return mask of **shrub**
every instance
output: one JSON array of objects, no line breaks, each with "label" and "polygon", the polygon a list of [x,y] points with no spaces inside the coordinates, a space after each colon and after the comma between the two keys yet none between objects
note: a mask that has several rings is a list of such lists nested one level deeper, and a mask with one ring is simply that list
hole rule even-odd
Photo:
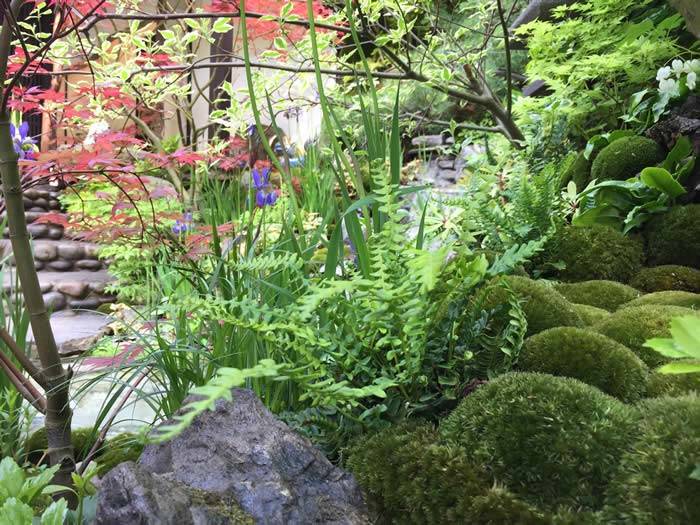
[{"label": "shrub", "polygon": [[573,308],[580,317],[584,326],[591,326],[601,321],[610,315],[610,312],[601,308],[584,304],[580,304],[572,303]]},{"label": "shrub", "polygon": [[700,269],[700,203],[683,206],[675,206],[666,213],[650,220],[645,229],[646,245],[648,261],[650,265],[680,265]]},{"label": "shrub", "polygon": [[116,436],[106,441],[102,449],[102,453],[97,460],[98,466],[98,475],[103,476],[113,468],[122,463],[128,461],[137,461],[140,457],[144,447],[143,441],[139,440],[137,435],[129,433],[125,433]]},{"label": "shrub", "polygon": [[669,397],[680,397],[692,393],[696,393],[700,394],[700,373],[676,374],[665,374],[653,371],[650,375],[647,388],[647,397],[651,398],[668,396]]},{"label": "shrub", "polygon": [[669,305],[695,309],[700,307],[700,294],[683,291],[661,291],[651,293],[641,296],[634,300],[622,306],[623,308],[639,306],[651,304],[660,305]]},{"label": "shrub", "polygon": [[655,368],[667,362],[667,358],[649,348],[643,346],[647,340],[658,337],[665,338],[670,337],[670,321],[675,317],[691,314],[698,314],[694,311],[683,307],[664,305],[644,305],[622,308],[605,319],[592,327],[596,331],[613,339],[631,350],[651,368]]},{"label": "shrub", "polygon": [[[45,427],[41,427],[29,436],[26,443],[25,448],[28,454],[28,459],[32,464],[44,463],[48,462],[48,458],[45,454],[48,447],[48,441]],[[80,461],[85,458],[88,453],[95,442],[96,436],[93,432],[93,428],[86,427],[73,430],[71,436],[76,461]]]},{"label": "shrub", "polygon": [[562,187],[566,187],[569,182],[573,182],[576,186],[577,191],[580,192],[587,186],[590,180],[591,168],[591,161],[585,158],[584,152],[580,152],[562,175]]},{"label": "shrub", "polygon": [[631,136],[616,140],[601,150],[591,165],[591,179],[595,179],[599,182],[606,180],[625,180],[636,176],[643,168],[655,165],[664,160],[665,155],[661,147],[651,139],[639,136]]},{"label": "shrub", "polygon": [[598,388],[604,392],[627,402],[632,402],[641,398],[645,394],[648,375],[648,368],[632,351],[608,337],[589,330],[569,327],[559,327],[544,331],[528,339],[522,349],[519,360],[519,368],[524,371],[545,373],[557,376],[571,377]]},{"label": "shrub", "polygon": [[[522,308],[528,323],[527,335],[533,335],[543,330],[558,326],[583,326],[584,324],[582,320],[571,303],[570,303],[552,287],[538,281],[519,276],[509,276],[504,278],[507,284],[522,301]],[[505,290],[495,288],[487,300],[487,308],[505,302]]]},{"label": "shrub", "polygon": [[547,508],[566,505],[594,508],[602,504],[603,490],[613,473],[617,459],[630,440],[635,429],[636,409],[577,380],[536,373],[510,373],[499,377],[471,393],[442,424],[440,430],[442,437],[462,446],[469,452],[471,459],[482,465],[497,481],[505,483],[511,491],[532,503]]},{"label": "shrub", "polygon": [[632,280],[630,285],[644,292],[648,293],[671,290],[686,291],[696,293],[700,293],[700,270],[683,266],[675,265],[664,265],[655,267],[642,269]]},{"label": "shrub", "polygon": [[640,296],[640,292],[632,287],[618,282],[606,280],[592,280],[574,283],[559,283],[555,287],[565,298],[574,303],[589,305],[604,309],[608,311],[615,311],[619,306],[632,300]]},{"label": "shrub", "polygon": [[648,401],[640,405],[642,417],[637,438],[629,449],[624,453],[608,490],[604,515],[606,523],[647,523],[680,524],[700,523],[700,481],[696,476],[691,479],[691,474],[697,467],[700,448],[700,398],[691,395],[680,398],[664,398]]},{"label": "shrub", "polygon": [[369,497],[377,512],[389,521],[400,523],[464,523],[468,521],[471,498],[475,495],[484,494],[489,486],[483,475],[471,465],[462,449],[437,444],[438,437],[434,427],[426,424],[415,425],[405,424],[390,428],[370,436],[362,438],[350,448],[347,464]]},{"label": "shrub", "polygon": [[626,283],[641,269],[643,258],[642,244],[638,239],[625,237],[621,232],[605,226],[579,227],[570,226],[563,229],[558,236],[551,241],[545,251],[545,262],[552,264],[563,262],[566,266],[557,273],[563,281],[611,280]]}]

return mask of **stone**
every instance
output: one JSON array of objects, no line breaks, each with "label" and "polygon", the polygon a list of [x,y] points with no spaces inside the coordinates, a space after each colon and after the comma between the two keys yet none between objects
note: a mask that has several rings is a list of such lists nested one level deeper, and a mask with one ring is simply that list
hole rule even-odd
[{"label": "stone", "polygon": [[[203,495],[234,501],[257,523],[273,525],[314,523],[323,524],[368,524],[372,522],[366,509],[361,490],[352,475],[333,465],[311,443],[273,416],[251,390],[233,389],[233,401],[220,400],[216,402],[214,410],[201,413],[181,435],[165,443],[146,447],[137,465],[126,463],[108,473],[103,479],[99,494],[96,524],[137,523],[191,523],[187,521],[172,521],[172,510],[177,508],[185,520],[192,514],[191,501],[184,499],[183,492],[194,490]],[[153,508],[169,498],[171,493],[175,499],[167,509]],[[161,484],[165,480],[173,482],[166,485],[165,496]]]},{"label": "stone", "polygon": [[669,0],[669,3],[676,8],[685,19],[687,28],[696,38],[700,39],[700,4],[695,0]]},{"label": "stone", "polygon": [[39,198],[34,200],[34,206],[42,209],[47,210],[49,209],[49,202],[47,199],[43,198]]},{"label": "stone", "polygon": [[61,260],[50,261],[52,262],[47,263],[48,268],[54,271],[58,271],[63,272],[71,270],[73,266],[73,264],[71,261]]},{"label": "stone", "polygon": [[23,205],[25,210],[28,210],[34,206],[34,201],[31,199],[30,199],[23,195]]},{"label": "stone", "polygon": [[64,229],[62,226],[56,225],[49,225],[48,234],[47,233],[48,238],[52,239],[53,240],[59,240],[63,237]]},{"label": "stone", "polygon": [[32,211],[30,210],[25,212],[25,217],[28,224],[31,224],[44,214],[44,212],[42,211]]},{"label": "stone", "polygon": [[59,201],[54,199],[48,201],[48,208],[51,210],[59,210],[61,207],[61,205]]},{"label": "stone", "polygon": [[53,284],[49,282],[43,282],[45,283],[40,283],[40,287],[42,294],[49,292],[53,290]]},{"label": "stone", "polygon": [[45,263],[40,261],[34,261],[34,266],[37,271],[43,270],[44,266],[45,268]]},{"label": "stone", "polygon": [[48,243],[37,243],[34,247],[34,259],[41,261],[51,261],[57,259],[57,249],[55,245]]},{"label": "stone", "polygon": [[79,243],[70,243],[66,242],[58,244],[58,254],[60,258],[71,261],[76,260],[83,259],[85,256],[85,250],[83,245]]},{"label": "stone", "polygon": [[45,199],[49,197],[49,191],[46,190],[39,187],[32,187],[23,191],[23,195],[27,198],[33,200],[43,198]]},{"label": "stone", "polygon": [[99,271],[102,267],[102,262],[98,260],[90,259],[83,259],[85,260],[80,260],[75,263],[76,268],[84,270],[95,271]]},{"label": "stone", "polygon": [[73,298],[81,299],[87,295],[88,289],[87,283],[76,281],[68,281],[59,283],[55,287],[55,289],[60,292]]},{"label": "stone", "polygon": [[64,295],[58,292],[50,292],[43,295],[44,302],[47,310],[52,311],[56,311],[65,308],[66,304],[66,299]]},{"label": "stone", "polygon": [[95,297],[90,297],[83,299],[71,299],[68,301],[68,305],[71,309],[78,310],[96,310],[102,303],[99,298]]},{"label": "stone", "polygon": [[34,223],[27,225],[27,229],[31,237],[35,239],[45,238],[48,232],[48,225],[42,223],[38,224]]},{"label": "stone", "polygon": [[84,245],[85,253],[85,258],[90,259],[98,259],[99,257],[99,252],[100,246],[96,244],[86,244]]},{"label": "stone", "polygon": [[91,291],[100,294],[104,294],[105,290],[109,283],[105,282],[92,282],[88,284]]}]

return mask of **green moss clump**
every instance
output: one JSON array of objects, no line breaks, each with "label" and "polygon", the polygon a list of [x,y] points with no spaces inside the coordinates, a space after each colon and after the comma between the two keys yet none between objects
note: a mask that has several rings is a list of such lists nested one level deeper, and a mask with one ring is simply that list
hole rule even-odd
[{"label": "green moss clump", "polygon": [[438,437],[434,428],[427,424],[405,424],[390,428],[368,437],[363,437],[350,448],[347,464],[370,499],[370,504],[378,514],[395,523],[469,523],[471,499],[474,495],[484,494],[490,485],[481,472],[470,463],[464,450],[438,444]]},{"label": "green moss clump", "polygon": [[[45,455],[48,447],[48,441],[45,427],[42,427],[30,435],[27,439],[25,446],[28,460],[33,464],[44,463],[48,463],[48,456]],[[93,432],[93,428],[86,428],[73,429],[71,436],[76,461],[81,461],[86,457],[96,440],[96,436]]]},{"label": "green moss clump", "polygon": [[549,517],[532,506],[516,497],[505,488],[495,487],[488,490],[485,494],[476,496],[471,501],[469,525],[494,525],[498,524],[519,525],[548,525],[552,522]]},{"label": "green moss clump", "polygon": [[591,280],[574,283],[560,283],[554,286],[565,298],[574,303],[594,306],[609,311],[615,311],[619,306],[640,297],[640,292],[634,288],[618,282],[607,280]]},{"label": "green moss clump", "polygon": [[623,308],[612,314],[606,319],[591,327],[596,331],[613,339],[630,349],[651,368],[656,368],[669,360],[657,352],[644,346],[645,341],[654,338],[670,338],[670,323],[673,318],[686,315],[699,315],[696,311],[681,307],[665,305],[644,305]]},{"label": "green moss clump", "polygon": [[545,262],[551,265],[563,262],[565,267],[556,273],[561,280],[572,282],[595,280],[608,280],[626,283],[641,269],[643,258],[643,249],[642,242],[635,238],[627,237],[617,230],[605,226],[579,227],[569,226],[561,231],[559,235],[550,242],[544,253]]},{"label": "green moss clump", "polygon": [[651,304],[660,305],[669,305],[695,309],[700,308],[700,294],[683,291],[662,291],[650,293],[642,296],[622,306],[624,308]]},{"label": "green moss clump", "polygon": [[601,321],[609,316],[610,312],[601,308],[589,305],[572,303],[573,308],[579,315],[583,322],[584,326],[591,326]]},{"label": "green moss clump", "polygon": [[591,169],[591,161],[585,158],[584,152],[579,152],[573,161],[562,175],[562,188],[566,187],[569,182],[573,182],[576,186],[577,191],[580,192],[587,186],[590,181]]},{"label": "green moss clump", "polygon": [[[560,294],[552,287],[538,281],[519,276],[509,276],[504,278],[505,284],[522,300],[522,308],[528,323],[527,335],[533,335],[543,330],[557,326],[584,326],[583,322],[573,306]],[[487,299],[485,307],[489,308],[506,301],[506,289],[495,288]]]},{"label": "green moss clump", "polygon": [[519,357],[518,367],[522,370],[530,372],[540,372],[558,376],[575,378],[625,402],[633,402],[642,398],[646,392],[647,382],[649,372],[647,367],[632,351],[608,337],[590,330],[568,327],[559,327],[544,331],[526,340]]},{"label": "green moss clump", "polygon": [[574,379],[557,377],[544,374],[519,372],[502,375],[466,397],[452,414],[441,423],[440,432],[442,436],[467,450],[472,460],[482,465],[497,481],[505,483],[512,492],[529,502],[553,510],[560,505],[592,510],[602,505],[604,489],[614,472],[618,458],[631,441],[636,428],[636,410],[593,387]]},{"label": "green moss clump", "polygon": [[672,290],[700,293],[700,270],[683,266],[675,265],[664,265],[655,267],[642,269],[632,280],[630,285],[644,292],[649,293]]},{"label": "green moss clump", "polygon": [[143,441],[139,439],[136,434],[124,433],[107,440],[102,448],[102,455],[97,459],[98,467],[98,474],[102,476],[121,463],[128,461],[137,461],[140,457],[144,447]]},{"label": "green moss clump", "polygon": [[654,266],[661,265],[680,265],[700,269],[700,203],[682,206],[675,206],[666,213],[658,216],[648,222],[645,231],[647,256],[649,264]]},{"label": "green moss clump", "polygon": [[654,371],[650,376],[647,389],[647,397],[653,398],[666,396],[671,397],[678,397],[693,393],[700,395],[700,373],[678,374],[664,374]]},{"label": "green moss clump", "polygon": [[691,473],[697,468],[700,449],[700,398],[692,395],[679,398],[664,398],[647,401],[640,406],[642,417],[637,438],[623,455],[608,490],[604,512],[605,523],[682,525],[700,522],[700,480],[691,477]]},{"label": "green moss clump", "polygon": [[633,177],[646,167],[655,165],[664,160],[665,155],[661,147],[654,141],[648,138],[639,136],[631,136],[616,140],[601,150],[591,165],[591,179],[595,179],[599,182],[606,180],[625,180]]}]

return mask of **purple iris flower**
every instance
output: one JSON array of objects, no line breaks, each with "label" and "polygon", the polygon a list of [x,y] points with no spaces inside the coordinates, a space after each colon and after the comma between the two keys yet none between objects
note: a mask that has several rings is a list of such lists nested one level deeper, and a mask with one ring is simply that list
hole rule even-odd
[{"label": "purple iris flower", "polygon": [[178,235],[186,232],[193,228],[194,224],[193,216],[191,212],[187,212],[183,215],[182,220],[176,219],[175,223],[172,227],[173,233]]},{"label": "purple iris flower", "polygon": [[261,207],[270,206],[274,205],[277,199],[277,193],[271,189],[270,178],[270,168],[263,168],[262,170],[254,169],[252,172],[253,186],[256,191],[256,206]]},{"label": "purple iris flower", "polygon": [[21,160],[33,160],[35,157],[35,150],[36,140],[29,136],[29,124],[26,122],[22,122],[18,129],[12,124],[10,124],[10,131],[13,141],[15,151]]}]

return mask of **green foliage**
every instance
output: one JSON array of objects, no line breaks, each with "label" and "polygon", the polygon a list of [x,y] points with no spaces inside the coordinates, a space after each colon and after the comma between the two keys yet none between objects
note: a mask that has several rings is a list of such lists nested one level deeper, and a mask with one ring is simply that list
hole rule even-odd
[{"label": "green foliage", "polygon": [[555,285],[555,289],[560,293],[568,300],[574,303],[589,305],[609,311],[615,311],[618,307],[635,299],[640,295],[639,291],[634,288],[615,281],[603,280],[592,280],[573,283],[560,283]]},{"label": "green foliage", "polygon": [[559,327],[546,330],[528,339],[523,347],[518,364],[519,369],[530,372],[539,372],[559,376],[575,378],[625,402],[633,402],[639,400],[645,393],[648,374],[648,368],[633,352],[610,338],[589,330],[570,327]]},{"label": "green foliage", "polygon": [[137,461],[141,455],[144,447],[144,442],[137,434],[125,433],[116,436],[107,440],[102,448],[101,453],[96,459],[97,463],[97,475],[103,476],[112,469],[123,462],[130,461]]},{"label": "green foliage", "polygon": [[641,269],[643,258],[643,250],[641,241],[625,236],[620,232],[606,226],[576,227],[571,226],[562,230],[556,238],[552,239],[546,248],[544,258],[550,266],[562,264],[566,265],[556,273],[548,269],[548,273],[555,273],[564,281],[610,280],[626,283]]},{"label": "green foliage", "polygon": [[528,77],[543,79],[551,91],[551,95],[539,98],[520,98],[517,108],[518,114],[525,118],[531,113],[540,113],[552,106],[567,116],[573,133],[584,137],[589,131],[617,127],[616,117],[623,113],[625,100],[655,77],[657,66],[677,56],[679,49],[671,32],[683,25],[682,18],[665,6],[658,7],[656,0],[589,0],[558,8],[556,19],[549,21],[535,21],[520,29],[519,34],[526,38],[530,59],[526,71]]},{"label": "green foliage", "polygon": [[660,523],[676,525],[700,522],[700,500],[697,496],[700,490],[700,468],[698,454],[700,447],[700,399],[695,394],[680,398],[664,398],[646,401],[640,405],[642,416],[636,438],[622,456],[617,470],[608,488],[603,516],[606,523]]},{"label": "green foliage", "polygon": [[467,449],[472,460],[483,466],[489,474],[527,501],[550,509],[562,504],[593,510],[602,504],[603,490],[613,474],[619,455],[628,445],[636,429],[634,409],[577,380],[533,373],[511,373],[497,378],[471,393],[442,424],[440,430],[442,437]]},{"label": "green foliage", "polygon": [[[511,276],[502,278],[521,302],[521,307],[527,321],[527,337],[552,327],[561,326],[583,326],[583,322],[572,305],[552,287],[542,282],[519,276]],[[507,301],[504,292],[498,289],[494,289],[485,302],[492,308]],[[504,324],[509,321],[503,320]]]},{"label": "green foliage", "polygon": [[648,263],[653,266],[669,264],[686,266],[698,269],[700,265],[700,204],[691,204],[684,206],[675,206],[666,213],[655,218],[648,223],[645,232]]},{"label": "green foliage", "polygon": [[700,293],[700,270],[684,266],[674,265],[663,265],[658,267],[644,268],[631,280],[630,285],[637,289],[647,293],[671,290],[686,291],[696,293]]},{"label": "green foliage", "polygon": [[646,341],[645,346],[654,350],[666,357],[674,359],[671,363],[665,365],[658,370],[662,373],[675,374],[700,373],[700,320],[694,316],[686,316],[673,319],[670,324],[671,339],[656,338]]},{"label": "green foliage", "polygon": [[11,387],[2,385],[0,389],[0,458],[10,457],[20,464],[24,463],[26,454],[25,443],[34,415],[33,410],[19,393]]},{"label": "green foliage", "polygon": [[591,168],[591,178],[600,182],[606,180],[625,180],[633,177],[641,172],[644,167],[656,165],[664,159],[664,152],[657,143],[649,138],[638,136],[630,136],[616,140],[601,150],[593,162]]},{"label": "green foliage", "polygon": [[672,374],[662,373],[658,371],[654,371],[649,378],[646,396],[651,398],[666,397],[679,397],[693,393],[700,395],[700,373]]},{"label": "green foliage", "polygon": [[661,291],[643,295],[623,305],[622,308],[651,304],[664,305],[669,305],[697,309],[700,307],[700,294],[683,291]]},{"label": "green foliage", "polygon": [[665,338],[670,336],[670,321],[675,317],[686,315],[696,315],[693,310],[676,306],[662,305],[645,305],[619,309],[606,319],[593,326],[594,330],[613,339],[630,349],[651,368],[655,368],[669,361],[656,352],[645,346],[646,341],[653,338]]},{"label": "green foliage", "polygon": [[584,152],[579,152],[562,175],[562,182],[561,186],[564,187],[570,182],[574,183],[578,192],[584,191],[591,178],[591,161],[586,157]]},{"label": "green foliage", "polygon": [[610,315],[610,312],[601,308],[584,304],[571,303],[577,314],[580,316],[584,326],[589,327],[601,321]]}]

